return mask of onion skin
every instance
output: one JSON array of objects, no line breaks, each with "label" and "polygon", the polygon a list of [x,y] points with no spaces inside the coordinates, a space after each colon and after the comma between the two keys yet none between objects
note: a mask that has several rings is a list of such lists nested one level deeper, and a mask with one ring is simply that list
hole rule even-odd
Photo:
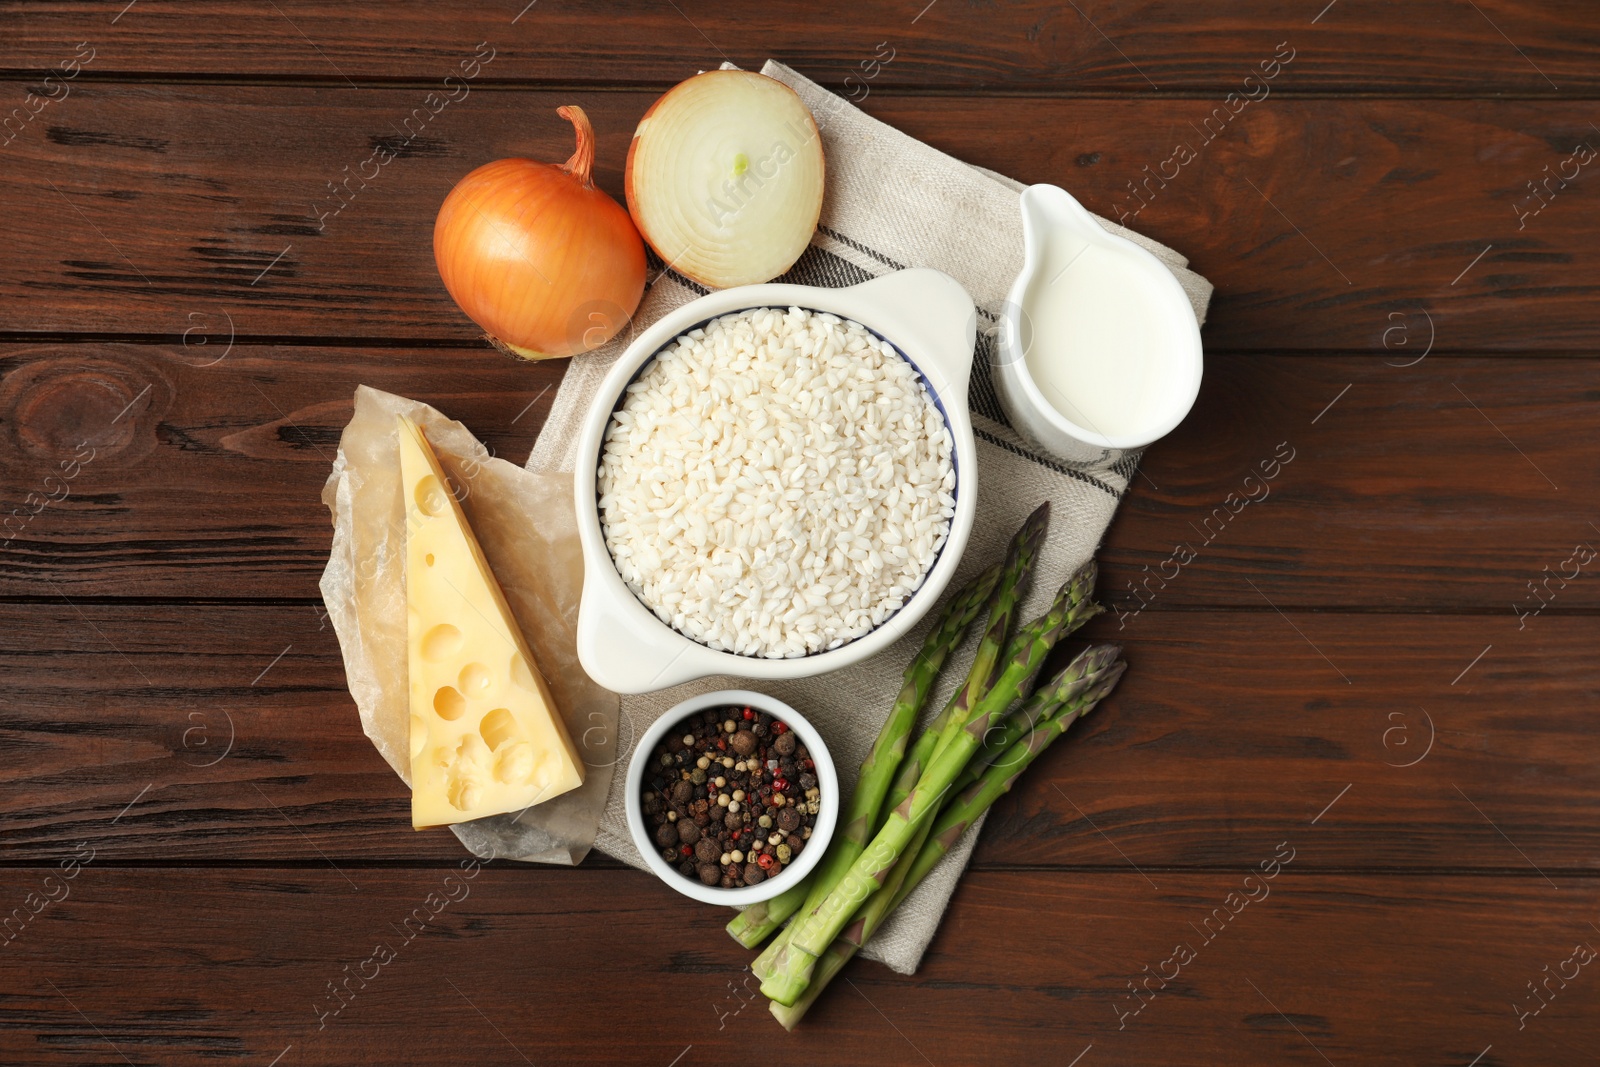
[{"label": "onion skin", "polygon": [[524,359],[562,358],[590,350],[607,342],[629,321],[643,294],[646,265],[644,244],[627,211],[591,181],[594,147],[593,130],[581,108],[570,106],[557,110],[574,124],[578,144],[571,159],[559,166],[518,158],[498,160],[477,168],[460,181],[441,205],[434,229],[434,255],[441,279],[458,306],[487,333],[497,348]]}]

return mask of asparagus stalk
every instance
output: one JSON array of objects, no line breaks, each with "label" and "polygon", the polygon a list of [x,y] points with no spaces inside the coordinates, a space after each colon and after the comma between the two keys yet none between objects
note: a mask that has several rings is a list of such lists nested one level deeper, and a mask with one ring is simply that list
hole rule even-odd
[{"label": "asparagus stalk", "polygon": [[[1044,660],[1067,629],[1073,608],[1084,601],[1075,577],[1062,586],[1050,610],[1027,626],[1011,639],[998,682],[983,699],[994,699],[1008,706],[1013,698],[995,696],[1002,693],[1013,693],[1017,696],[1027,698]],[[932,828],[932,818],[925,819],[906,846],[902,858],[916,856]],[[892,872],[890,878],[873,897],[887,899],[901,879]],[[980,752],[969,764],[964,774],[972,771],[974,779],[987,762]],[[959,779],[949,792],[953,795],[966,784],[964,779]],[[821,902],[808,900],[805,915]],[[1090,617],[1102,610],[1090,601]],[[903,877],[902,864],[897,863],[895,870]],[[935,757],[941,749],[935,747]],[[972,764],[982,764],[974,770]],[[947,740],[941,736],[939,744]]]},{"label": "asparagus stalk", "polygon": [[960,837],[997,799],[1011,789],[1020,775],[1046,747],[1098,704],[1113,689],[1126,669],[1126,663],[1118,659],[1120,648],[1108,644],[1087,650],[1073,663],[1085,663],[1082,690],[1059,705],[1059,710],[1012,744],[939,813],[926,840],[903,880],[897,899],[892,899],[887,908],[892,909],[945,855]]},{"label": "asparagus stalk", "polygon": [[[910,754],[902,763],[884,810],[891,811],[900,806],[911,791],[941,742],[959,697],[960,692],[947,703],[941,714],[916,741]],[[1105,609],[1092,599],[1098,574],[1096,562],[1092,559],[1074,573],[1064,587],[1068,598],[1068,613],[1058,639],[1072,633]],[[1014,637],[1007,649],[1007,662],[1016,663],[1034,636],[1028,631]],[[1029,693],[1019,689],[1019,696],[1028,697]]]},{"label": "asparagus stalk", "polygon": [[829,947],[816,963],[811,981],[791,1006],[769,1000],[769,1010],[785,1029],[792,1031],[798,1024],[827,985],[854,956],[874,931],[866,928],[865,912],[867,905],[863,905],[844,932]]},{"label": "asparagus stalk", "polygon": [[984,572],[948,600],[917,655],[904,671],[902,688],[864,762],[837,837],[811,877],[772,900],[745,910],[728,923],[727,932],[747,948],[757,947],[803,904],[809,909],[822,898],[812,887],[830,887],[857,857],[868,840],[918,714],[950,653],[960,644],[976,615],[985,606],[1000,575],[998,563]]},{"label": "asparagus stalk", "polygon": [[[960,721],[994,689],[1005,686],[1008,693],[1030,676],[1025,663],[1016,665],[1042,636],[1039,628],[1048,619],[1057,624],[1065,614],[1065,606],[1060,594],[1050,612],[1025,628],[1014,649],[1009,639],[1016,610],[1029,588],[1032,570],[1048,524],[1050,504],[1046,500],[1024,523],[1010,544],[1004,574],[995,589],[986,630],[966,679],[942,717],[946,720],[938,733],[930,762],[947,744]],[[1059,608],[1061,617],[1052,619]]]},{"label": "asparagus stalk", "polygon": [[786,1006],[775,1000],[769,1002],[770,1011],[786,1029],[792,1031],[829,983],[867,942],[893,909],[915,885],[906,881],[912,869],[912,861],[920,852],[932,824],[925,821],[905,853],[896,864],[881,888],[876,891],[860,906],[847,925],[818,959],[812,971],[811,980],[793,1004]]},{"label": "asparagus stalk", "polygon": [[[1028,671],[1035,670],[1064,629],[1063,609],[1070,610],[1070,602],[1065,600],[1068,590],[1064,586],[1056,600],[1045,614],[1027,624],[1008,643],[997,683],[992,691],[1021,694],[1030,681]],[[968,688],[964,686],[952,696],[934,722],[918,736],[915,752],[900,765],[893,787],[873,829],[880,827],[885,815],[901,805],[920,779],[922,771],[947,741],[951,721],[957,714]]]},{"label": "asparagus stalk", "polygon": [[[762,990],[770,999],[791,1005],[808,983],[813,965],[870,894],[881,886],[922,822],[938,808],[988,728],[1016,697],[1015,689],[995,685],[1002,676],[1010,677],[1018,661],[1008,663],[1001,658],[1022,584],[1030,573],[1048,521],[1048,501],[1029,518],[1013,540],[996,593],[989,623],[968,678],[929,765],[907,798],[889,813],[868,847],[817,907],[797,919],[792,932],[772,961],[772,973],[763,981]],[[1051,613],[1051,623],[1032,645],[1023,661],[1039,656],[1020,676],[1030,679],[1059,635],[1067,613],[1066,586]]]},{"label": "asparagus stalk", "polygon": [[999,764],[1014,744],[1048,720],[1060,714],[1063,707],[1077,700],[1120,657],[1120,647],[1112,645],[1101,645],[1084,650],[1070,664],[999,724],[988,731],[980,748],[952,787],[952,793],[958,793],[977,780],[992,766]]},{"label": "asparagus stalk", "polygon": [[[1112,646],[1105,646],[1082,654],[1029,702],[1043,702],[1037,727],[1016,742],[938,816],[937,822],[924,825],[931,832],[918,850],[904,854],[881,888],[858,909],[851,921],[817,961],[810,984],[790,1007],[772,1001],[769,1009],[784,1027],[792,1031],[826,986],[871,937],[889,913],[895,909],[947,852],[950,846],[1008,789],[1031,761],[1111,690],[1125,667]],[[1092,662],[1083,662],[1094,652]]]},{"label": "asparagus stalk", "polygon": [[917,717],[947,657],[961,641],[974,618],[987,602],[1000,577],[1000,565],[992,566],[950,600],[917,656],[904,672],[903,687],[860,770],[860,774],[836,841],[846,846],[825,856],[823,869],[828,869],[829,860],[841,875],[855,857],[841,863],[837,859],[853,848],[856,855],[868,843],[879,811],[901,761]]},{"label": "asparagus stalk", "polygon": [[774,898],[754,904],[737,914],[727,925],[727,932],[744,947],[753,949],[782,925],[785,920],[797,910],[805,900],[809,890],[810,878],[798,882]]},{"label": "asparagus stalk", "polygon": [[[1048,500],[1032,513],[1013,537],[1007,555],[984,603],[989,609],[989,622],[969,677],[992,672],[1013,610],[1026,584],[1048,521],[1049,505]],[[858,847],[853,855],[830,866],[826,877],[814,876],[801,917],[808,915],[827,897],[833,887],[860,855]],[[786,952],[788,938],[794,930],[793,925],[761,953],[752,965],[752,971],[765,982]],[[875,833],[880,820],[876,809],[863,827],[870,833]],[[998,622],[1002,632],[998,643],[991,637]],[[894,780],[895,770],[891,768],[884,774],[886,783]],[[941,716],[941,721],[950,715],[948,706]],[[951,705],[961,698],[959,692]],[[877,808],[883,807],[881,796]]]},{"label": "asparagus stalk", "polygon": [[958,690],[948,700],[939,714],[916,738],[909,752],[903,759],[892,787],[880,813],[879,826],[882,821],[882,815],[900,806],[911,792],[934,753],[952,716],[962,690]]}]

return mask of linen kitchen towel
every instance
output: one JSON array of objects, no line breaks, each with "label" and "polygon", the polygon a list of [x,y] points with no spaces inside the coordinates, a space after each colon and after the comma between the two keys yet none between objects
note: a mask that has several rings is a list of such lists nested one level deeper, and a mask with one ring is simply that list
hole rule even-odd
[{"label": "linen kitchen towel", "polygon": [[[1022,268],[1023,244],[1017,182],[954,159],[864,114],[849,103],[778,63],[768,61],[762,72],[792,87],[812,111],[823,141],[827,179],[821,219],[809,249],[780,281],[819,286],[848,286],[907,267],[934,267],[961,281],[978,305],[979,334],[970,390],[978,453],[980,508],[961,569],[950,585],[952,591],[1002,555],[1010,535],[1041,501],[1053,501],[1048,544],[1042,552],[1022,618],[1040,613],[1063,580],[1093,555],[1137,466],[1138,454],[1112,458],[1101,466],[1070,467],[1041,455],[1009,426],[998,404],[990,372],[998,325],[1009,288]],[[825,677],[763,684],[763,689],[801,710],[826,736],[846,791],[901,684],[901,672],[916,652],[935,613],[896,645],[863,663]],[[981,827],[974,828],[886,922],[863,953],[903,973],[914,972],[938,924]],[[580,461],[575,452],[579,426],[601,380],[627,343],[624,335],[598,351],[572,361],[527,466],[539,474],[571,473]],[[633,740],[667,708],[696,693],[742,685],[737,679],[708,678],[659,692],[622,698],[619,750],[628,758]],[[624,820],[624,774],[616,774],[595,843],[605,853],[643,867]],[[656,276],[636,315],[635,330],[708,290],[669,269]],[[1173,270],[1203,323],[1212,288],[1175,252],[1103,219],[1101,225],[1147,248]],[[937,710],[966,672],[976,639],[952,657],[929,707]]]}]

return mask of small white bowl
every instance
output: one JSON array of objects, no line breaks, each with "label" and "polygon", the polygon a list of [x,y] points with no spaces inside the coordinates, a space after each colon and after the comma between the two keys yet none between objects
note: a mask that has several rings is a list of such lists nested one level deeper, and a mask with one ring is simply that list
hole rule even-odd
[{"label": "small white bowl", "polygon": [[[839,782],[828,748],[817,730],[788,704],[761,693],[745,690],[718,690],[685,700],[665,712],[640,736],[627,770],[625,804],[627,821],[634,842],[650,869],[676,891],[702,902],[742,907],[778,896],[806,877],[821,859],[834,832],[840,808]],[[799,858],[776,876],[753,885],[724,890],[686,877],[662,859],[659,848],[650,836],[644,820],[641,795],[644,775],[658,742],[690,716],[721,705],[747,706],[768,713],[787,725],[805,745],[813,763],[821,798],[818,816]]]},{"label": "small white bowl", "polygon": [[[635,695],[718,674],[772,681],[814,676],[855,664],[900,639],[935,604],[957,568],[973,525],[977,507],[976,452],[967,395],[976,331],[976,311],[971,297],[959,283],[939,271],[918,268],[899,271],[855,286],[837,289],[773,283],[738,287],[712,293],[671,311],[637,337],[607,373],[589,408],[579,437],[574,485],[577,526],[585,563],[576,642],[581,665],[594,681],[613,692]],[[856,321],[888,342],[919,371],[952,434],[956,503],[947,540],[920,586],[898,611],[870,632],[839,647],[794,658],[770,659],[715,650],[686,636],[659,619],[624,583],[606,546],[598,511],[597,472],[604,435],[623,392],[650,359],[688,330],[720,316],[752,308],[795,306]]]}]

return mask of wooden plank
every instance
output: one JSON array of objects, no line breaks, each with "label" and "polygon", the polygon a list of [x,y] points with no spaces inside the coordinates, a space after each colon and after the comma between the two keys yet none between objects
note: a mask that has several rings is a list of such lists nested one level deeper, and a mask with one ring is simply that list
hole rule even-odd
[{"label": "wooden plank", "polygon": [[[314,597],[331,541],[332,520],[320,497],[360,383],[432,404],[469,425],[492,452],[523,463],[554,397],[566,364],[512,361],[490,349],[342,349],[229,346],[225,315],[195,313],[195,333],[175,347],[109,344],[12,346],[2,355],[7,372],[0,389],[9,435],[0,465],[6,487],[0,523],[12,538],[3,550],[8,562],[36,579],[9,587],[48,596],[114,595]],[[93,524],[103,532],[84,537]]]},{"label": "wooden plank", "polygon": [[[1592,93],[1599,83],[1592,59],[1600,40],[1593,8],[1577,0],[1532,5],[1496,0],[1472,6],[1432,0],[1383,7],[1285,5],[1246,0],[1220,12],[1205,5],[1101,0],[1074,8],[1033,0],[1003,5],[859,3],[819,27],[814,8],[790,0],[735,9],[703,2],[618,4],[599,22],[581,5],[563,2],[454,4],[446,21],[424,3],[357,2],[333,7],[287,0],[264,8],[143,0],[121,13],[82,3],[16,3],[0,5],[8,40],[7,72],[55,67],[85,38],[94,43],[94,72],[262,77],[284,75],[366,83],[400,78],[439,80],[482,40],[493,43],[493,78],[615,85],[668,83],[728,59],[751,68],[773,57],[839,82],[853,74],[858,93],[878,86],[1041,91],[1234,91],[1286,39],[1301,52],[1278,90],[1431,93],[1520,92],[1552,96]],[[893,56],[881,69],[860,66],[876,55]]]},{"label": "wooden plank", "polygon": [[1239,864],[1256,841],[1316,830],[1320,842],[1317,862],[1364,868],[1503,868],[1549,877],[1565,867],[1588,868],[1600,855],[1600,842],[1572,837],[1577,821],[1600,811],[1600,773],[1592,770],[1600,739],[1589,712],[1596,681],[1585,678],[1580,646],[1600,633],[1600,619],[1568,616],[1533,619],[1522,632],[1506,617],[1198,611],[1140,615],[1119,631],[1116,619],[1097,620],[1084,638],[1122,643],[1130,669],[1106,709],[1081,723],[1081,734],[1047,756],[985,826],[979,862],[1151,866]]},{"label": "wooden plank", "polygon": [[[1186,254],[1219,288],[1205,337],[1213,350],[1289,351],[1338,348],[1389,358],[1394,326],[1409,322],[1418,340],[1428,315],[1438,350],[1591,351],[1600,346],[1595,316],[1600,215],[1586,209],[1577,145],[1599,141],[1586,103],[1268,99],[1233,112],[1210,99],[1066,100],[881,95],[866,100],[868,112],[961,158],[997,168],[1023,181],[1062,183],[1102,214],[1121,217]],[[580,90],[476,93],[429,115],[426,90],[85,84],[44,110],[7,146],[0,205],[8,219],[9,254],[0,267],[0,331],[16,334],[142,334],[178,338],[198,314],[217,321],[226,311],[243,337],[474,339],[478,333],[448,300],[430,255],[432,218],[452,183],[478,163],[512,154],[563,160],[571,150],[571,131],[552,114],[558,104],[580,102],[597,124],[600,182],[616,194],[627,141],[651,94]],[[380,146],[400,153],[385,167],[369,162]],[[345,204],[329,190],[352,174]],[[305,115],[317,114],[317,136],[306,135]],[[1527,183],[1549,182],[1541,200]]]},{"label": "wooden plank", "polygon": [[[1315,830],[1318,864],[1362,868],[1593,870],[1600,864],[1600,738],[1591,708],[1600,673],[1593,654],[1600,618],[1540,617],[1520,635],[1512,622],[1485,617],[1237,612],[1148,612],[1120,630],[1112,617],[1091,623],[1088,637],[1122,642],[1131,667],[1117,695],[1036,766],[988,822],[978,856],[983,863],[1109,867],[1238,866],[1266,843]],[[332,631],[311,604],[261,606],[66,603],[0,604],[0,625],[15,638],[0,655],[8,682],[0,761],[0,825],[13,863],[46,858],[98,827],[105,854],[113,862],[451,860],[460,848],[445,831],[412,832],[405,788],[362,735]]]},{"label": "wooden plank", "polygon": [[1600,385],[1600,366],[1591,360],[1426,358],[1408,367],[1399,347],[1392,359],[1209,356],[1198,406],[1171,437],[1151,447],[1105,542],[1105,594],[1121,613],[1224,604],[1258,608],[1337,605],[1364,610],[1467,610],[1510,621],[1534,612],[1594,609],[1600,583],[1583,583],[1583,564],[1600,546],[1600,531],[1588,509],[1600,486],[1584,458],[1600,446],[1600,434],[1583,410]]},{"label": "wooden plank", "polygon": [[[195,1064],[225,1057],[258,1064],[337,1064],[712,1063],[743,1059],[840,1064],[957,1063],[1301,1063],[1572,1064],[1600,1039],[1593,973],[1573,962],[1575,946],[1593,947],[1592,878],[1555,891],[1534,878],[1365,877],[1305,870],[1320,845],[1305,833],[1287,842],[1265,841],[1246,873],[1164,874],[1155,890],[1134,875],[988,872],[968,876],[918,976],[895,976],[877,964],[855,961],[794,1034],[785,1035],[744,980],[749,956],[718,929],[727,912],[683,900],[640,873],[515,870],[357,870],[348,883],[331,871],[120,870],[96,860],[48,891],[65,896],[17,927],[0,989],[8,1010],[0,1046],[7,1061],[35,1064]],[[42,897],[49,868],[0,873],[7,906]],[[1174,946],[1189,949],[1175,975]]]},{"label": "wooden plank", "polygon": [[[1105,596],[1123,613],[1223,605],[1489,611],[1510,620],[1549,601],[1551,612],[1600,607],[1600,583],[1573,578],[1575,544],[1600,545],[1586,502],[1600,492],[1600,475],[1587,460],[1600,442],[1588,409],[1600,369],[1593,360],[1429,357],[1409,368],[1364,357],[1211,356],[1199,406],[1175,436],[1151,449],[1103,551]],[[0,453],[0,540],[0,596],[316,597],[332,524],[320,497],[358,383],[425,400],[474,429],[497,454],[522,463],[551,402],[562,364],[515,364],[489,350],[236,345],[225,357],[225,319],[196,317],[223,333],[210,343],[185,345],[55,344],[0,346],[0,424],[7,432]],[[91,459],[68,481],[60,473],[79,456]]]}]

